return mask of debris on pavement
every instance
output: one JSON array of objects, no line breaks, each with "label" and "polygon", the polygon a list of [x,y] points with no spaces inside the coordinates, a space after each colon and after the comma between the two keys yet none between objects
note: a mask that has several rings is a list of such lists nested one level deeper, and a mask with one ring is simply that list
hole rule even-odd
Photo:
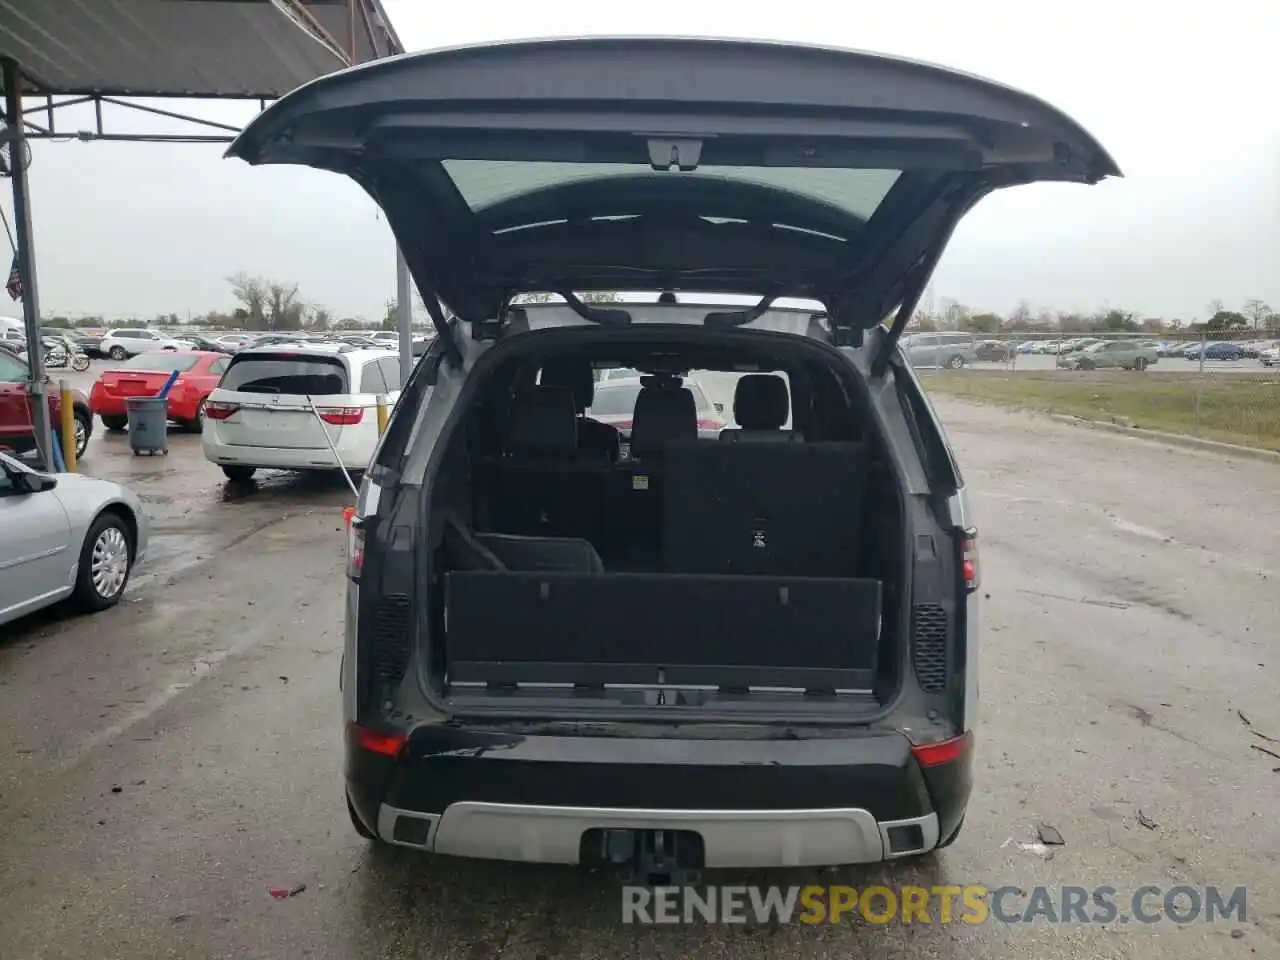
[{"label": "debris on pavement", "polygon": [[1141,809],[1138,809],[1136,819],[1139,824],[1149,830],[1154,830],[1158,828],[1158,824],[1144,813]]},{"label": "debris on pavement", "polygon": [[1280,744],[1280,739],[1275,738],[1262,733],[1255,729],[1251,729],[1250,733],[1259,738],[1268,742]]},{"label": "debris on pavement", "polygon": [[1247,726],[1252,726],[1251,722],[1247,715],[1243,711],[1237,710],[1237,714],[1240,720]]},{"label": "debris on pavement", "polygon": [[1016,843],[1019,849],[1025,852],[1031,853],[1046,860],[1052,860],[1056,853],[1045,843],[1039,841],[1031,842],[1024,842],[1016,841],[1011,837],[1006,840],[1001,846],[1002,849]]},{"label": "debris on pavement", "polygon": [[123,787],[119,785],[113,785],[111,788],[111,793],[115,794],[119,794],[123,792]]},{"label": "debris on pavement", "polygon": [[1065,846],[1065,840],[1059,830],[1055,827],[1046,823],[1041,823],[1038,829],[1038,835],[1040,843],[1049,846]]},{"label": "debris on pavement", "polygon": [[1278,753],[1269,749],[1256,744],[1250,744],[1250,748],[1279,760],[1280,758],[1280,753]]},{"label": "debris on pavement", "polygon": [[290,888],[279,887],[270,889],[269,893],[272,898],[280,900],[292,898],[304,892],[307,888],[306,884],[299,884]]}]

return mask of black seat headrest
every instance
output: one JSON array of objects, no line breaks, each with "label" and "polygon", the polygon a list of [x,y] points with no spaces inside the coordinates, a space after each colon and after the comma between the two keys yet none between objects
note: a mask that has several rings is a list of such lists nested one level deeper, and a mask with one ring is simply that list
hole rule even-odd
[{"label": "black seat headrest", "polygon": [[635,402],[630,443],[631,452],[637,456],[660,454],[665,443],[669,441],[697,439],[698,434],[696,402],[691,391],[685,387],[647,386],[641,389]]},{"label": "black seat headrest", "polygon": [[578,414],[591,406],[594,398],[595,382],[591,365],[589,360],[570,356],[549,359],[542,365],[539,383],[543,386],[566,388],[572,392]]},{"label": "black seat headrest", "polygon": [[789,398],[786,380],[775,374],[749,374],[741,377],[736,385],[733,410],[735,419],[739,427],[746,430],[779,430],[789,417]]},{"label": "black seat headrest", "polygon": [[513,453],[542,457],[563,455],[571,456],[577,453],[577,415],[572,391],[564,387],[538,386],[523,392],[516,397],[510,428],[510,446]]}]

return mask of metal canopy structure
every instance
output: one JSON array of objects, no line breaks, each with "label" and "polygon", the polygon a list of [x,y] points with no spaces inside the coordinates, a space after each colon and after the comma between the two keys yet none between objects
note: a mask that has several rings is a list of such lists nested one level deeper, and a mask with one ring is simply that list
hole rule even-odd
[{"label": "metal canopy structure", "polygon": [[[344,67],[405,52],[379,0],[0,0],[0,61],[6,109],[0,172],[11,177],[14,203],[16,263],[19,272],[31,371],[30,386],[35,436],[42,467],[54,464],[39,325],[39,300],[26,168],[30,158],[28,139],[66,138],[176,142],[226,142],[236,129],[182,113],[129,102],[128,98],[272,100],[303,84]],[[196,135],[111,133],[104,124],[103,107],[132,109],[216,131]],[[97,127],[86,131],[58,130],[57,110],[92,103]],[[400,316],[402,354],[410,353],[410,302],[402,296]]]},{"label": "metal canopy structure", "polygon": [[24,94],[77,95],[82,96],[274,99],[308,81],[347,65],[404,52],[377,0],[0,0],[0,54],[22,65]]}]

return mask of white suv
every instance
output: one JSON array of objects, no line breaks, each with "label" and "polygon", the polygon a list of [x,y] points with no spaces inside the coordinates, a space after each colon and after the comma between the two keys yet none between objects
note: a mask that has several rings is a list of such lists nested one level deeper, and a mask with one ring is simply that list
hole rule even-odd
[{"label": "white suv", "polygon": [[379,438],[376,400],[380,394],[393,406],[401,390],[400,360],[394,351],[332,343],[303,345],[276,345],[243,349],[233,357],[220,382],[206,401],[202,445],[207,459],[220,466],[230,480],[249,480],[258,468],[363,471],[371,460]]},{"label": "white suv", "polygon": [[135,328],[109,330],[101,340],[100,352],[117,361],[146,352],[183,349],[183,345],[176,339],[164,336],[152,330]]}]

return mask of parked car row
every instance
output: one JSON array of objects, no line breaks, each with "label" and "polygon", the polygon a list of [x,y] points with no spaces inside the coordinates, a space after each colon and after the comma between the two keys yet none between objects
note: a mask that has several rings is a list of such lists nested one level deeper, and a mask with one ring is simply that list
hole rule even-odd
[{"label": "parked car row", "polygon": [[[218,335],[210,333],[180,333],[168,334],[144,328],[121,328],[98,332],[67,332],[84,353],[90,357],[123,360],[149,351],[191,349],[210,351],[229,355],[251,346],[329,342],[343,342],[369,347],[398,349],[399,341],[397,331],[346,331],[321,333],[310,331],[266,332],[235,332]],[[420,356],[435,337],[418,334],[414,337],[414,354]],[[21,332],[9,333],[0,329],[0,344],[7,335],[23,339]]]},{"label": "parked car row", "polygon": [[[1069,369],[1120,365],[1130,369],[1144,369],[1162,358],[1179,358],[1198,361],[1203,353],[1205,360],[1226,361],[1256,359],[1265,366],[1280,365],[1276,352],[1280,345],[1280,339],[1264,339],[1244,341],[1177,341],[1150,339],[1085,336],[1065,339],[1046,340],[980,339],[972,334],[956,332],[930,332],[903,337],[902,344],[909,360],[917,367],[939,367],[957,369],[974,362],[1007,362],[1017,355],[1048,355],[1058,358],[1058,367]],[[1123,358],[1122,364],[1112,362]]]}]

